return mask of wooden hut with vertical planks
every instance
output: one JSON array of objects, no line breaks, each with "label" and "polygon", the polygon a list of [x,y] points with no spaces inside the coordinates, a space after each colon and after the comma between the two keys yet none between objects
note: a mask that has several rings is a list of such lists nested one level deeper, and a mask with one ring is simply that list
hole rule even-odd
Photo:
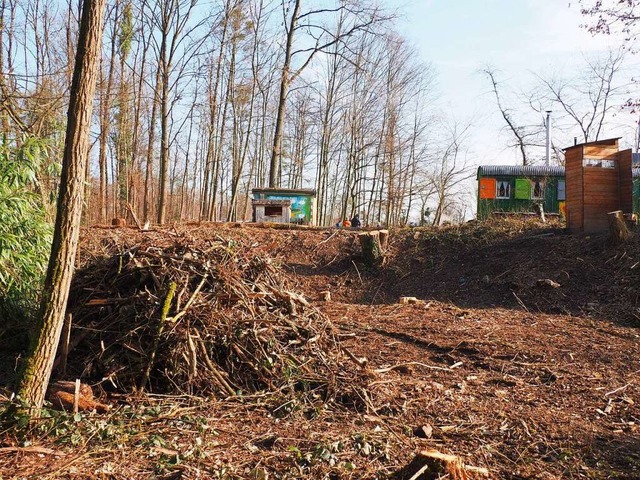
[{"label": "wooden hut with vertical planks", "polygon": [[632,150],[619,151],[618,138],[575,145],[565,149],[566,201],[566,210],[567,228],[572,232],[582,232],[589,233],[608,230],[608,212],[619,210],[631,214],[633,206]]}]

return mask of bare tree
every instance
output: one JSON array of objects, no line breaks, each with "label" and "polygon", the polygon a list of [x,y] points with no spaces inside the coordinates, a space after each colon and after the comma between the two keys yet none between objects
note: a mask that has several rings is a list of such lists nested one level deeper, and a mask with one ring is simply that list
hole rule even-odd
[{"label": "bare tree", "polygon": [[545,78],[541,76],[537,76],[540,83],[539,95],[547,104],[552,103],[557,105],[571,125],[580,129],[584,142],[598,140],[612,114],[625,103],[626,86],[620,80],[622,64],[625,56],[623,50],[608,51],[606,56],[590,60],[586,58],[586,68],[578,77],[560,78]]},{"label": "bare tree", "polygon": [[[291,85],[319,53],[331,54],[331,47],[340,42],[344,42],[358,32],[370,29],[374,25],[386,19],[379,14],[377,8],[369,6],[363,6],[359,3],[347,1],[336,2],[336,5],[325,8],[317,8],[302,12],[302,0],[289,0],[288,3],[283,2],[283,12],[286,34],[284,59],[280,74],[280,88],[272,152],[269,173],[269,186],[273,188],[278,186],[280,179],[280,165],[287,96]],[[294,49],[294,41],[298,32],[307,32],[307,40],[314,43],[310,46],[303,46],[298,49]],[[346,16],[350,19],[345,22],[339,22],[340,28],[332,28],[322,20],[333,16],[341,17]],[[291,66],[297,54],[303,57],[297,69]]]},{"label": "bare tree", "polygon": [[506,125],[506,127],[512,136],[514,141],[512,145],[517,148],[520,153],[523,165],[527,165],[531,163],[529,149],[533,146],[539,146],[538,140],[540,132],[538,127],[524,126],[516,121],[513,109],[506,106],[501,93],[502,86],[498,79],[496,70],[488,66],[481,71],[490,82],[492,92],[495,98],[496,105]]},{"label": "bare tree", "polygon": [[610,34],[616,31],[623,33],[627,42],[635,40],[640,32],[638,29],[638,22],[640,19],[640,13],[638,10],[640,3],[636,0],[580,0],[581,9],[581,13],[594,19],[595,23],[586,26],[591,33],[598,34]]},{"label": "bare tree", "polygon": [[430,182],[436,197],[436,204],[433,221],[433,225],[440,225],[446,212],[455,202],[459,187],[467,180],[473,177],[474,173],[469,171],[464,143],[468,136],[470,125],[461,126],[455,123],[448,127],[447,138],[437,151],[435,155]]}]

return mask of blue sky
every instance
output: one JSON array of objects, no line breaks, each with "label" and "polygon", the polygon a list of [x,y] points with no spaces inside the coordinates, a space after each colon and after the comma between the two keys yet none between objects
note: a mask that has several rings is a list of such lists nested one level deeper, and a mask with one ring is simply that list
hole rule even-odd
[{"label": "blue sky", "polygon": [[[385,6],[400,8],[399,29],[416,47],[423,61],[431,63],[435,68],[442,109],[462,122],[471,121],[474,125],[470,148],[474,164],[489,163],[515,163],[517,159],[514,149],[507,148],[509,137],[500,118],[486,80],[478,71],[485,65],[490,65],[499,71],[506,90],[517,91],[527,90],[532,82],[533,72],[546,76],[553,73],[568,74],[584,61],[584,55],[593,56],[607,50],[608,45],[616,45],[616,39],[603,36],[594,37],[580,26],[589,20],[581,15],[577,1],[550,0],[385,0]],[[620,125],[611,128],[605,136],[628,136],[632,142],[634,121],[629,113],[621,113],[616,120]]]}]

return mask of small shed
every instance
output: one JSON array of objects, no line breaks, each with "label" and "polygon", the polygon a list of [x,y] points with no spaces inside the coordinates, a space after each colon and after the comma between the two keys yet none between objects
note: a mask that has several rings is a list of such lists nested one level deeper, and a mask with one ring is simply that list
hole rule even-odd
[{"label": "small shed", "polygon": [[558,214],[563,213],[565,198],[565,169],[559,166],[517,165],[490,165],[479,167],[477,175],[478,185],[478,192],[477,215],[478,219],[484,219],[495,213],[520,213],[537,212],[537,205],[542,204],[545,213]]},{"label": "small shed", "polygon": [[567,226],[570,231],[577,232],[581,231],[589,233],[608,230],[607,213],[620,209],[625,213],[631,213],[633,209],[632,153],[631,149],[619,151],[619,138],[590,142],[565,148],[566,200],[566,210]]},{"label": "small shed", "polygon": [[267,200],[253,200],[253,214],[255,222],[274,223],[287,223],[290,221],[291,213],[291,202],[288,200]]},{"label": "small shed", "polygon": [[312,189],[287,189],[265,188],[255,188],[252,190],[253,198],[253,221],[260,222],[293,223],[304,225],[315,225],[316,219],[316,192]]}]

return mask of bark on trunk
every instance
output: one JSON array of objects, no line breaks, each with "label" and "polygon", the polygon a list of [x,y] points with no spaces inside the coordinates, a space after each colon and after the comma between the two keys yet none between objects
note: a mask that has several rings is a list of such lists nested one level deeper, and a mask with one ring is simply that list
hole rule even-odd
[{"label": "bark on trunk", "polygon": [[382,258],[383,250],[380,243],[380,231],[373,231],[369,232],[358,234],[359,243],[360,242],[363,254],[363,258],[366,265],[370,267],[377,265]]},{"label": "bark on trunk", "polygon": [[281,156],[282,140],[284,125],[284,119],[286,107],[286,99],[288,92],[290,80],[290,68],[292,52],[293,40],[301,2],[300,0],[296,0],[289,27],[287,34],[287,38],[284,63],[282,73],[280,87],[280,93],[274,137],[274,141],[271,159],[269,175],[269,188],[277,188],[279,185],[279,176]]},{"label": "bark on trunk", "polygon": [[39,409],[43,403],[64,321],[69,289],[74,269],[79,233],[84,191],[84,174],[88,160],[90,143],[89,132],[97,73],[97,66],[101,45],[105,0],[84,0],[70,99],[57,213],[52,249],[41,304],[41,311],[25,362],[18,394],[27,404]]}]

